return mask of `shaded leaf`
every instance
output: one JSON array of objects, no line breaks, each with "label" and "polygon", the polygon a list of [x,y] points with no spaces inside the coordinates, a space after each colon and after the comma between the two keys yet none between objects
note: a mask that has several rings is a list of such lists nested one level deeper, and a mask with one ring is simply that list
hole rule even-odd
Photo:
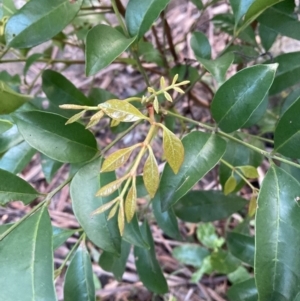
[{"label": "shaded leaf", "polygon": [[28,204],[40,195],[33,187],[24,180],[13,174],[5,170],[0,169],[0,179],[1,177],[0,186],[0,205],[4,205],[11,201],[16,201],[21,200],[25,205]]},{"label": "shaded leaf", "polygon": [[212,114],[221,129],[226,132],[232,132],[243,126],[248,120],[256,109],[264,99],[274,79],[276,70],[278,65],[276,64],[269,65],[257,65],[243,69],[234,75],[221,86],[217,91],[215,95],[211,106]]},{"label": "shaded leaf", "polygon": [[162,174],[159,189],[162,206],[162,210],[165,211],[178,201],[182,197],[210,170],[216,165],[224,153],[226,148],[226,144],[224,140],[218,136],[196,131],[195,131],[183,137],[182,142],[185,151],[184,160],[180,169],[176,176],[168,165],[165,166]]},{"label": "shaded leaf", "polygon": [[52,38],[66,27],[76,15],[80,8],[83,0],[76,0],[75,2],[71,2],[68,0],[52,0],[52,2],[36,0],[31,0],[15,13],[8,21],[5,28],[5,38],[8,45],[15,48],[28,48],[42,43]]},{"label": "shaded leaf", "polygon": [[101,159],[96,159],[83,167],[77,172],[72,181],[70,187],[70,191],[74,213],[78,221],[86,233],[89,239],[96,245],[104,250],[115,254],[119,254],[121,241],[117,225],[117,219],[115,217],[107,221],[108,212],[99,215],[91,216],[91,213],[102,205],[114,199],[117,195],[116,193],[108,197],[96,197],[95,194],[98,189],[114,180],[115,180],[115,174],[111,172],[112,173],[99,174],[99,170],[101,165]]},{"label": "shaded leaf", "polygon": [[233,284],[239,283],[245,281],[252,278],[251,277],[251,276],[246,268],[242,266],[239,266],[236,270],[229,274],[227,276],[230,282]]},{"label": "shaded leaf", "polygon": [[43,54],[41,53],[35,53],[31,55],[27,58],[23,71],[23,74],[26,79],[26,77],[27,73],[31,65],[33,65],[39,58],[43,57]]},{"label": "shaded leaf", "polygon": [[56,173],[60,168],[63,164],[62,162],[56,161],[50,158],[43,154],[41,154],[41,160],[42,170],[46,180],[49,184],[51,182],[53,178]]},{"label": "shaded leaf", "polygon": [[10,121],[6,120],[0,119],[0,135],[10,129],[13,125]]},{"label": "shaded leaf", "polygon": [[211,47],[209,42],[208,39],[204,33],[200,32],[193,32],[192,35],[190,42],[191,47],[196,57],[197,57],[209,60],[211,59]]},{"label": "shaded leaf", "polygon": [[149,150],[149,155],[145,163],[143,171],[143,178],[144,184],[151,198],[153,198],[155,194],[157,191],[159,184],[159,172],[157,163],[152,150],[153,149]]},{"label": "shaded leaf", "polygon": [[266,51],[269,51],[272,46],[274,43],[278,35],[277,32],[273,31],[272,29],[263,25],[264,24],[259,24],[259,34],[261,41],[262,46],[263,46]]},{"label": "shaded leaf", "polygon": [[255,252],[255,267],[256,283],[260,300],[294,300],[299,293],[300,273],[300,251],[298,247],[300,243],[299,229],[300,223],[299,216],[300,212],[300,208],[295,199],[300,196],[300,184],[290,175],[280,168],[272,164],[263,181],[258,198],[258,206],[256,215]]},{"label": "shaded leaf", "polygon": [[132,122],[143,119],[147,119],[147,117],[141,113],[141,112],[128,102],[116,99],[111,99],[113,100],[109,100],[104,103],[100,104],[99,106],[105,113],[106,114],[113,119],[123,122]]},{"label": "shaded leaf", "polygon": [[107,66],[112,62],[128,48],[134,41],[135,37],[129,39],[125,37],[122,33],[115,29],[107,25],[99,24],[91,29],[87,34],[86,43],[86,49],[85,53],[86,61],[86,74],[89,76],[96,74],[99,71]]},{"label": "shaded leaf", "polygon": [[64,289],[64,301],[95,301],[95,289],[94,285],[92,265],[90,256],[85,246],[81,245],[77,250],[68,267],[65,278]]},{"label": "shaded leaf", "polygon": [[191,191],[181,199],[177,203],[174,208],[175,213],[178,217],[184,221],[189,222],[196,223],[201,221],[206,222],[218,220],[226,218],[243,208],[247,204],[246,200],[240,197],[235,195],[231,195],[225,196],[222,192],[218,191]]},{"label": "shaded leaf", "polygon": [[210,257],[210,261],[213,269],[220,273],[226,274],[230,273],[234,271],[238,268],[241,263],[240,261],[229,252],[219,249],[219,250],[212,253]]},{"label": "shaded leaf", "polygon": [[237,167],[243,174],[244,176],[248,178],[253,179],[257,178],[259,176],[256,168],[252,166],[246,165],[245,166],[241,166]]},{"label": "shaded leaf", "polygon": [[155,248],[151,232],[148,225],[145,221],[141,227],[142,233],[150,247],[150,251],[139,247],[134,247],[135,262],[138,274],[140,279],[147,289],[155,293],[159,294],[163,294],[168,292],[168,286],[155,255]]},{"label": "shaded leaf", "polygon": [[256,301],[258,300],[258,296],[257,289],[255,283],[255,279],[253,278],[248,280],[247,280],[234,285],[230,287],[227,293],[227,295],[230,301]]},{"label": "shaded leaf", "polygon": [[217,236],[215,228],[212,223],[201,223],[197,228],[197,233],[196,231],[197,237],[197,238],[205,247],[213,249],[219,248],[223,245],[224,241],[224,239],[222,237],[220,238]]},{"label": "shaded leaf", "polygon": [[126,178],[128,176],[122,176],[124,177],[115,180],[111,182],[106,185],[103,186],[97,191],[96,196],[108,196],[112,194],[114,192],[121,186],[123,182]]},{"label": "shaded leaf", "polygon": [[16,228],[9,234],[5,238],[0,241],[0,247],[1,251],[0,262],[1,267],[0,272],[0,281],[1,285],[0,296],[0,300],[10,301],[23,300],[48,301],[53,301],[57,300],[54,287],[53,279],[54,273],[53,268],[52,237],[52,230],[50,218],[46,207],[43,207],[23,221],[21,225]]},{"label": "shaded leaf", "polygon": [[52,159],[62,162],[77,163],[87,161],[93,158],[97,151],[96,141],[92,133],[84,129],[82,125],[78,123],[75,123],[65,126],[66,119],[62,116],[51,113],[36,111],[29,111],[15,114],[14,118],[20,132],[26,141],[33,147]]},{"label": "shaded leaf", "polygon": [[232,8],[234,14],[235,20],[235,25],[237,25],[242,18],[246,13],[250,7],[255,1],[256,0],[230,0],[230,4]]},{"label": "shaded leaf", "polygon": [[65,243],[68,238],[78,231],[78,230],[65,229],[53,226],[52,225],[53,233],[53,250],[55,250],[59,247],[64,243]]},{"label": "shaded leaf", "polygon": [[231,175],[225,183],[224,188],[224,193],[226,196],[235,190],[236,186],[237,186],[237,182],[234,176]]},{"label": "shaded leaf", "polygon": [[135,179],[133,179],[131,188],[129,190],[126,197],[125,204],[125,214],[127,222],[130,223],[135,213],[136,209],[137,195],[136,188]]}]

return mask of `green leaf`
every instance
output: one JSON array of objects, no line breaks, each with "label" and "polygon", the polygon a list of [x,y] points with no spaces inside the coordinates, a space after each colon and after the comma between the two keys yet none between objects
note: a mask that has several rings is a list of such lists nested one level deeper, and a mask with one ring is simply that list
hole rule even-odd
[{"label": "green leaf", "polygon": [[8,114],[15,111],[17,109],[27,102],[32,98],[31,96],[23,95],[19,93],[16,92],[12,89],[5,83],[1,81],[0,82],[0,115],[3,114]]},{"label": "green leaf", "polygon": [[59,162],[52,159],[43,154],[41,154],[41,160],[42,170],[46,180],[49,184],[51,182],[53,178],[56,173],[60,168],[63,164],[62,162]]},{"label": "green leaf", "polygon": [[299,116],[297,113],[300,108],[300,96],[287,110],[280,119],[275,130],[274,146],[276,151],[286,156],[293,158],[300,158],[299,148],[300,144],[300,123]]},{"label": "green leaf", "polygon": [[128,31],[131,37],[135,37],[135,35],[139,39],[148,31],[160,14],[166,7],[171,0],[146,0],[142,1],[138,0],[130,0],[127,6],[126,11],[125,18]]},{"label": "green leaf", "polygon": [[48,212],[45,206],[44,207],[26,219],[8,235],[0,241],[1,256],[0,257],[0,281],[1,285],[0,296],[0,300],[10,301],[23,300],[45,301],[46,300],[53,301],[57,300],[54,287],[53,279],[54,273],[53,268],[52,237],[52,231],[50,219]]},{"label": "green leaf", "polygon": [[165,211],[178,201],[182,197],[209,171],[216,165],[224,153],[226,148],[226,144],[224,140],[217,136],[201,132],[195,131],[184,137],[182,141],[185,151],[184,159],[182,166],[177,175],[172,172],[170,166],[166,165],[162,174],[159,191],[162,205],[162,210]]},{"label": "green leaf", "polygon": [[135,214],[136,209],[137,195],[136,189],[135,178],[132,182],[132,185],[127,194],[125,202],[125,212],[126,220],[129,224]]},{"label": "green leaf", "polygon": [[147,223],[148,222],[144,222],[141,228],[143,235],[146,239],[150,247],[150,251],[139,247],[134,247],[134,252],[135,262],[138,274],[142,282],[147,289],[157,294],[164,294],[168,292],[168,286],[163,274],[160,266],[156,258],[154,242],[152,236],[151,231]]},{"label": "green leaf", "polygon": [[31,55],[26,59],[26,61],[23,71],[23,76],[26,78],[27,73],[29,69],[36,61],[42,57],[43,57],[43,54],[41,53],[35,53]]},{"label": "green leaf", "polygon": [[74,111],[70,110],[60,109],[59,105],[67,104],[88,105],[93,105],[93,102],[90,100],[66,78],[62,74],[52,70],[45,70],[42,75],[42,88],[48,99],[49,99],[55,110],[54,112],[67,117],[74,115]]},{"label": "green leaf", "polygon": [[65,126],[66,119],[62,116],[51,113],[36,111],[29,111],[27,112],[17,113],[14,118],[20,132],[24,138],[31,146],[52,159],[62,162],[75,163],[83,162],[92,159],[97,152],[97,148],[96,141],[92,133],[86,130],[83,125],[76,123]]},{"label": "green leaf", "polygon": [[86,75],[90,76],[95,74],[99,71],[107,66],[112,62],[128,48],[134,41],[135,37],[131,38],[127,38],[120,32],[118,30],[106,25],[101,24],[94,27],[88,32],[86,40],[86,50],[85,54],[86,60]]},{"label": "green leaf", "polygon": [[256,168],[252,166],[248,165],[244,165],[246,166],[238,166],[237,169],[239,169],[243,174],[246,178],[253,179],[257,178],[259,176]]},{"label": "green leaf", "polygon": [[256,283],[260,301],[269,300],[294,300],[299,292],[300,270],[300,251],[298,247],[300,243],[299,229],[300,225],[299,215],[300,209],[297,199],[300,195],[300,186],[299,182],[286,172],[280,168],[272,164],[265,177],[262,184],[257,202],[258,206],[256,214],[255,239],[255,265]]},{"label": "green leaf", "polygon": [[186,242],[186,244],[176,247],[173,249],[172,256],[180,262],[180,263],[198,268],[202,266],[204,258],[205,258],[209,255],[209,251],[206,249],[195,244],[187,244]]},{"label": "green leaf", "polygon": [[17,10],[14,4],[14,1],[12,0],[3,0],[2,3],[3,12],[4,16],[10,16],[17,12]]},{"label": "green leaf", "polygon": [[111,272],[113,273],[116,280],[121,281],[126,267],[126,263],[130,252],[130,244],[123,240],[122,240],[120,257],[118,257],[111,253],[104,251],[101,255],[99,261],[99,266],[106,271]]},{"label": "green leaf", "polygon": [[242,127],[248,120],[256,109],[264,99],[274,79],[278,64],[272,64],[268,65],[257,65],[243,69],[234,75],[221,86],[217,91],[214,97],[211,107],[212,114],[221,129],[226,132],[232,132]]},{"label": "green leaf", "polygon": [[4,153],[5,152],[16,145],[23,141],[23,138],[19,132],[17,127],[15,124],[12,128],[0,135],[0,154]]},{"label": "green leaf", "polygon": [[197,234],[197,238],[204,246],[208,248],[215,249],[219,248],[223,245],[225,240],[222,238],[220,238],[217,236],[215,228],[212,223],[203,223],[198,226],[196,234]]},{"label": "green leaf", "polygon": [[76,230],[65,229],[53,226],[53,250],[55,250],[59,247],[70,237],[75,233],[78,231]]},{"label": "green leaf", "polygon": [[300,96],[300,88],[299,88],[292,91],[291,92],[284,100],[281,110],[280,115],[281,116],[285,113],[290,106],[297,101]]},{"label": "green leaf", "polygon": [[255,0],[248,10],[243,20],[243,24],[239,31],[241,31],[254,21],[256,18],[268,8],[284,0]]},{"label": "green leaf", "polygon": [[242,18],[246,13],[250,7],[255,1],[256,0],[230,0],[230,4],[232,8],[234,14],[235,22],[235,26],[237,26],[237,25]]},{"label": "green leaf", "polygon": [[180,200],[174,207],[175,213],[180,219],[184,221],[193,223],[197,223],[201,221],[205,222],[214,221],[226,218],[243,208],[247,204],[246,200],[240,197],[235,195],[231,195],[225,196],[222,192],[218,191],[191,191],[182,198]]},{"label": "green leaf", "polygon": [[237,183],[237,182],[234,176],[232,174],[227,180],[225,183],[224,188],[224,193],[226,196],[231,193],[236,189]]},{"label": "green leaf", "polygon": [[10,172],[16,174],[22,171],[27,165],[30,161],[33,156],[36,152],[36,150],[31,147],[26,141],[24,141],[19,144],[9,149],[0,159],[0,169],[2,169]]},{"label": "green leaf", "polygon": [[272,86],[270,90],[270,94],[273,95],[293,86],[298,83],[298,79],[300,75],[300,52],[293,52],[280,55],[272,61],[279,64],[278,70],[274,81]]},{"label": "green leaf", "polygon": [[108,116],[117,121],[124,122],[133,122],[139,120],[146,119],[148,118],[139,111],[139,110],[129,103],[128,102],[116,99],[111,99],[113,100],[109,100],[104,103],[100,104],[99,106]]},{"label": "green leaf", "polygon": [[203,5],[202,0],[191,0],[191,2],[199,9],[197,10],[202,10],[203,9]]},{"label": "green leaf", "polygon": [[50,2],[46,0],[31,0],[26,4],[8,20],[5,30],[5,38],[9,47],[20,48],[28,48],[42,43],[52,38],[66,27],[76,15],[80,8],[83,0],[78,0],[74,2],[70,2],[69,0],[53,0]]},{"label": "green leaf", "polygon": [[90,256],[85,246],[82,244],[77,250],[68,267],[65,278],[64,287],[64,301],[95,301],[95,289],[94,285],[92,265]]},{"label": "green leaf", "polygon": [[190,42],[190,45],[196,57],[197,57],[209,60],[211,59],[211,47],[209,42],[208,39],[204,33],[200,32],[193,32],[192,35]]},{"label": "green leaf", "polygon": [[4,205],[11,201],[16,201],[20,200],[26,205],[28,204],[40,195],[33,187],[24,180],[13,174],[5,170],[0,169],[0,179],[1,177],[0,186],[0,205]]},{"label": "green leaf", "polygon": [[13,125],[10,121],[6,120],[0,119],[0,135],[10,129]]},{"label": "green leaf", "polygon": [[228,232],[226,237],[226,241],[228,246],[229,251],[236,257],[242,261],[250,265],[250,266],[254,266],[254,250],[255,252],[254,238],[240,233],[234,232]]},{"label": "green leaf", "polygon": [[230,282],[234,284],[239,283],[245,281],[252,278],[251,277],[251,276],[246,268],[242,266],[239,266],[236,270],[229,274],[227,276]]},{"label": "green leaf", "polygon": [[259,24],[259,34],[261,41],[262,46],[263,46],[266,51],[269,51],[276,39],[278,34],[270,28],[263,25],[264,24]]},{"label": "green leaf", "polygon": [[144,166],[143,171],[143,178],[144,184],[151,198],[153,198],[155,195],[157,191],[159,184],[159,172],[157,163],[153,153],[152,148],[149,152],[149,154]]},{"label": "green leaf", "polygon": [[300,23],[297,18],[286,13],[280,10],[273,7],[265,11],[258,19],[258,21],[269,29],[284,36],[285,36],[298,40],[300,40]]},{"label": "green leaf", "polygon": [[174,212],[173,207],[166,211],[162,212],[161,208],[161,204],[160,193],[159,190],[152,201],[152,207],[154,216],[159,227],[163,230],[164,234],[168,235],[168,236],[177,240],[181,240],[181,237],[178,225],[177,219]]},{"label": "green leaf", "polygon": [[230,273],[234,271],[240,266],[241,262],[229,252],[219,249],[219,250],[212,253],[210,257],[211,264],[213,269],[220,273],[226,274]]},{"label": "green leaf", "polygon": [[236,284],[230,287],[227,293],[227,295],[230,301],[257,301],[258,299],[257,289],[255,283],[255,279],[253,278]]},{"label": "green leaf", "polygon": [[101,159],[96,159],[80,169],[74,177],[71,183],[70,191],[74,213],[78,221],[91,241],[99,247],[108,252],[119,254],[121,241],[116,218],[114,217],[108,221],[107,219],[108,213],[107,211],[102,214],[92,216],[91,213],[102,205],[114,199],[118,195],[115,193],[108,197],[96,197],[95,194],[98,189],[115,179],[115,175],[112,171],[111,173],[99,174],[101,163]]}]

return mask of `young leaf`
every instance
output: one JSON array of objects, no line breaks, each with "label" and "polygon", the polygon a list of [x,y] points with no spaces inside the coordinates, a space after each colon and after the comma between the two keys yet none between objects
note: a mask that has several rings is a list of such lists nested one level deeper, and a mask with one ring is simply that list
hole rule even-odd
[{"label": "young leaf", "polygon": [[0,119],[0,135],[10,129],[13,125],[10,121],[6,120]]},{"label": "young leaf", "polygon": [[136,189],[135,179],[133,179],[131,188],[130,189],[127,194],[127,196],[125,202],[125,213],[127,222],[130,223],[135,213],[136,207],[137,196]]},{"label": "young leaf", "polygon": [[138,274],[140,279],[147,289],[157,294],[165,294],[168,290],[168,286],[155,255],[155,248],[151,232],[147,222],[144,222],[141,228],[142,233],[150,247],[150,251],[139,247],[134,247],[134,252],[135,262]]},{"label": "young leaf", "polygon": [[124,36],[121,32],[111,27],[106,25],[101,24],[92,28],[88,33],[86,39],[86,49],[85,53],[86,61],[86,75],[90,76],[95,74],[99,71],[107,66],[112,62],[128,48],[134,41],[135,37],[129,39]]},{"label": "young leaf", "polygon": [[272,164],[263,181],[257,202],[258,206],[256,214],[255,237],[255,275],[259,298],[260,301],[275,300],[295,300],[299,293],[300,265],[300,250],[298,247],[300,243],[299,229],[300,225],[300,208],[296,200],[300,195],[300,186],[299,182],[286,172],[280,168]]},{"label": "young leaf", "polygon": [[149,149],[149,155],[145,163],[143,171],[143,176],[144,184],[151,198],[153,198],[158,188],[159,184],[159,172],[156,160],[153,153],[152,149]]},{"label": "young leaf", "polygon": [[113,171],[122,166],[126,163],[130,156],[132,152],[138,145],[135,145],[130,147],[118,150],[111,154],[105,159],[100,172],[104,172]]},{"label": "young leaf", "polygon": [[258,177],[259,176],[256,168],[252,166],[246,165],[244,166],[238,166],[237,168],[243,173],[246,178],[254,179]]},{"label": "young leaf", "polygon": [[126,175],[104,186],[103,186],[97,191],[96,196],[108,196],[114,192],[120,187],[123,182],[127,177],[127,175]]},{"label": "young leaf", "polygon": [[125,101],[114,99],[110,100],[109,100],[104,103],[100,104],[99,106],[105,113],[106,114],[113,119],[123,122],[133,122],[138,120],[147,119],[147,117],[141,113],[141,112],[132,105],[129,103]]},{"label": "young leaf", "polygon": [[84,110],[76,114],[69,118],[65,124],[68,125],[66,124],[70,124],[77,121],[78,120],[86,113],[86,110]]},{"label": "young leaf", "polygon": [[117,198],[116,198],[111,201],[108,201],[110,202],[104,204],[97,209],[92,212],[92,215],[100,214],[104,212],[110,208],[116,203],[121,200],[120,199],[118,196]]},{"label": "young leaf", "polygon": [[95,290],[93,278],[93,273],[90,255],[89,254],[85,246],[81,245],[77,250],[68,267],[65,278],[64,289],[64,301],[95,301]]},{"label": "young leaf", "polygon": [[119,231],[121,236],[123,236],[125,224],[124,209],[123,202],[121,202],[119,207],[118,218],[118,225]]},{"label": "young leaf", "polygon": [[1,256],[0,257],[0,281],[1,285],[0,296],[0,300],[10,301],[23,300],[41,300],[45,299],[53,301],[57,301],[53,280],[54,273],[53,268],[54,264],[53,260],[52,241],[52,229],[50,219],[46,205],[26,219],[15,229],[0,241]]},{"label": "young leaf", "polygon": [[215,228],[212,223],[202,223],[198,226],[197,230],[196,235],[197,233],[197,238],[204,246],[208,248],[215,249],[219,248],[224,244],[224,240],[222,237],[220,238],[217,236]]},{"label": "young leaf", "polygon": [[226,182],[224,186],[224,195],[228,195],[235,190],[236,186],[237,186],[237,182],[234,176],[231,175]]},{"label": "young leaf", "polygon": [[276,151],[286,156],[293,158],[300,158],[299,146],[300,146],[299,140],[300,136],[300,131],[299,133],[300,126],[300,122],[299,117],[297,113],[300,108],[300,96],[286,111],[280,119],[275,130],[275,134],[274,145]]},{"label": "young leaf", "polygon": [[227,274],[232,272],[234,271],[240,266],[241,262],[229,252],[221,249],[218,249],[218,250],[212,253],[210,257],[210,260],[212,268],[218,272],[223,274]]},{"label": "young leaf", "polygon": [[130,36],[133,37],[137,36],[138,40],[148,31],[154,22],[159,16],[160,14],[165,8],[170,1],[171,0],[146,0],[142,1],[138,0],[130,0],[127,6],[126,11],[125,17],[126,23]]},{"label": "young leaf", "polygon": [[173,133],[164,126],[163,127],[163,146],[164,154],[166,158],[167,161],[175,174],[177,174],[181,166],[184,159],[184,148],[182,143],[180,139]]},{"label": "young leaf", "polygon": [[176,176],[174,174],[169,165],[165,165],[161,178],[159,190],[162,207],[162,212],[169,208],[181,198],[209,171],[217,164],[224,153],[226,148],[226,142],[221,138],[213,134],[209,134],[201,132],[195,131],[185,136],[182,140],[185,152],[183,164]]},{"label": "young leaf", "polygon": [[36,0],[32,0],[27,3],[10,18],[6,25],[5,34],[6,43],[11,47],[18,48],[28,48],[42,43],[52,38],[66,27],[76,15],[82,4],[82,0],[78,0],[74,2],[70,2],[69,0],[50,0],[52,2]]},{"label": "young leaf", "polygon": [[108,216],[107,219],[109,220],[114,217],[116,213],[118,208],[119,208],[119,203],[116,203],[110,211]]},{"label": "young leaf", "polygon": [[257,207],[257,199],[255,195],[253,195],[250,200],[248,210],[248,216],[251,217],[255,215]]},{"label": "young leaf", "polygon": [[273,82],[278,64],[272,64],[268,65],[257,65],[243,69],[237,73],[224,83],[217,91],[212,102],[211,107],[212,114],[221,129],[226,132],[232,132],[242,127],[248,120],[256,109],[264,99]]},{"label": "young leaf", "polygon": [[84,162],[92,159],[97,152],[97,148],[96,141],[92,133],[86,130],[82,124],[75,123],[65,126],[66,119],[63,117],[55,114],[39,111],[28,111],[26,112],[18,113],[14,115],[18,128],[25,140],[34,148],[38,150],[47,156],[53,159],[61,162],[76,163]]},{"label": "young leaf", "polygon": [[1,177],[0,186],[0,205],[4,205],[11,201],[16,201],[20,200],[26,205],[28,204],[40,195],[33,187],[24,180],[13,174],[7,171],[0,169],[0,179]]},{"label": "young leaf", "polygon": [[12,112],[13,112],[20,107],[25,103],[32,99],[32,97],[30,96],[24,95],[16,92],[12,89],[5,83],[1,81],[0,82],[0,115],[4,114],[8,114]]},{"label": "young leaf", "polygon": [[91,241],[100,248],[108,252],[119,254],[120,248],[121,240],[117,224],[117,218],[115,217],[108,220],[108,211],[98,215],[91,216],[92,212],[104,204],[109,202],[118,196],[116,193],[108,197],[96,197],[95,192],[101,187],[115,180],[115,174],[112,172],[103,174],[99,172],[101,164],[101,159],[96,159],[81,168],[75,175],[70,186],[70,191],[72,202],[72,206],[76,217],[79,223]]}]

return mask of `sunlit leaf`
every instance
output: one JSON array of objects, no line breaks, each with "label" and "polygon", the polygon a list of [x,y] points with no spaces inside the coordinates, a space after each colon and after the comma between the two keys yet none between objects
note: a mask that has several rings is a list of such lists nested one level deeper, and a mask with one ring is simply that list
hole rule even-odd
[{"label": "sunlit leaf", "polygon": [[158,188],[159,184],[159,172],[156,160],[153,153],[152,148],[149,152],[149,155],[145,163],[143,171],[143,176],[144,184],[151,198],[153,198]]}]

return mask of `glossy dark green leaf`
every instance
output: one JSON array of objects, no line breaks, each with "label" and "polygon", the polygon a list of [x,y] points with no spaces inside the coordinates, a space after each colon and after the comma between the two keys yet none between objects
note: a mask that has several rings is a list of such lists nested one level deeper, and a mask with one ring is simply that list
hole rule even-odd
[{"label": "glossy dark green leaf", "polygon": [[284,100],[280,113],[280,116],[282,116],[286,111],[300,96],[300,88],[293,90]]},{"label": "glossy dark green leaf", "polygon": [[68,267],[65,278],[64,289],[64,301],[95,301],[95,289],[94,285],[92,265],[90,256],[85,246],[81,245],[77,250]]},{"label": "glossy dark green leaf", "polygon": [[114,254],[104,251],[101,255],[99,261],[99,266],[106,271],[111,272],[113,273],[115,278],[119,281],[121,281],[126,267],[126,263],[130,252],[130,244],[123,240],[122,239],[121,249],[121,253],[119,257],[115,256]]},{"label": "glossy dark green leaf", "polygon": [[18,129],[16,125],[15,124],[12,128],[0,135],[0,154],[4,153],[5,152],[11,148],[18,144],[24,140],[20,133],[19,133]]},{"label": "glossy dark green leaf", "polygon": [[13,174],[5,170],[0,169],[0,205],[3,205],[11,201],[16,201],[21,200],[24,204],[28,204],[40,195],[33,187],[24,180]]},{"label": "glossy dark green leaf", "polygon": [[160,266],[156,258],[154,242],[152,236],[151,231],[147,223],[148,222],[144,222],[141,228],[142,233],[150,247],[150,250],[138,247],[134,247],[134,252],[136,268],[141,281],[147,289],[155,293],[159,294],[163,294],[168,292],[168,286],[163,274]]},{"label": "glossy dark green leaf", "polygon": [[100,24],[92,28],[88,33],[86,41],[86,74],[89,76],[96,74],[99,71],[107,66],[112,62],[128,48],[133,42],[136,38],[127,38],[121,33],[117,30],[109,26]]},{"label": "glossy dark green leaf", "polygon": [[70,237],[76,232],[77,232],[77,230],[65,229],[53,226],[53,250],[55,250],[59,247]]},{"label": "glossy dark green leaf", "polygon": [[247,202],[246,200],[238,196],[232,194],[232,195],[225,196],[222,192],[218,191],[191,191],[182,198],[177,203],[174,208],[175,210],[175,214],[182,220],[188,222],[197,223],[201,221],[206,222],[218,220],[226,218],[243,208]]},{"label": "glossy dark green leaf", "polygon": [[300,52],[292,52],[290,53],[286,53],[279,56],[272,60],[279,64],[278,70],[274,81],[272,86],[270,90],[270,95],[276,94],[288,88],[293,86],[299,82],[298,80],[300,76]]},{"label": "glossy dark green leaf", "polygon": [[182,140],[185,149],[184,160],[178,173],[175,175],[168,164],[166,165],[162,174],[159,188],[161,201],[162,211],[165,211],[178,201],[183,196],[209,171],[216,165],[225,152],[226,146],[225,141],[216,135],[195,131],[185,136]]},{"label": "glossy dark green leaf", "polygon": [[10,121],[6,120],[0,119],[0,135],[10,129],[13,125]]},{"label": "glossy dark green leaf", "polygon": [[300,40],[300,23],[297,18],[286,13],[276,8],[272,7],[265,11],[258,19],[259,22],[268,28],[284,36],[287,36],[294,39],[299,40]]},{"label": "glossy dark green leaf", "polygon": [[0,242],[0,247],[1,251],[0,262],[1,267],[0,272],[0,281],[1,285],[0,296],[0,300],[11,301],[21,300],[48,301],[53,301],[57,300],[54,287],[53,278],[54,274],[53,265],[52,240],[52,229],[49,215],[45,206],[34,214],[30,216],[2,240]]},{"label": "glossy dark green leaf", "polygon": [[5,32],[6,43],[11,47],[18,48],[28,48],[42,43],[50,39],[64,29],[76,15],[80,8],[83,0],[78,0],[71,2],[68,0],[53,0],[50,2],[46,0],[32,0],[27,3],[10,18],[6,25]]},{"label": "glossy dark green leaf", "polygon": [[235,21],[236,26],[242,18],[246,13],[250,7],[255,1],[256,0],[230,0],[230,4],[234,13]]},{"label": "glossy dark green leaf", "polygon": [[210,261],[213,269],[218,272],[221,273],[226,274],[230,273],[234,271],[238,268],[241,263],[240,261],[229,252],[221,249],[219,249],[219,250],[212,253],[210,257]]},{"label": "glossy dark green leaf", "polygon": [[62,162],[56,161],[50,158],[43,154],[41,154],[41,160],[42,170],[46,180],[49,184],[51,182],[53,178],[56,173],[60,168],[63,164]]},{"label": "glossy dark green leaf", "polygon": [[135,35],[139,39],[148,31],[154,22],[159,16],[160,14],[166,7],[171,0],[146,0],[142,1],[138,0],[130,0],[127,6],[126,11],[125,18],[128,31],[131,37],[135,37]]},{"label": "glossy dark green leaf", "polygon": [[192,35],[190,42],[190,45],[196,57],[197,57],[209,60],[211,59],[211,47],[209,42],[208,39],[204,33],[200,32],[193,32]]},{"label": "glossy dark green leaf", "polygon": [[263,46],[266,51],[269,51],[272,46],[274,43],[277,37],[277,32],[272,30],[272,29],[262,24],[260,24],[259,27],[259,34],[261,41],[262,46]]},{"label": "glossy dark green leaf", "polygon": [[91,213],[102,205],[114,199],[118,195],[115,193],[107,197],[96,197],[95,195],[98,190],[105,185],[115,180],[115,175],[113,172],[100,174],[99,172],[101,165],[101,160],[97,159],[87,164],[78,171],[71,183],[70,191],[73,209],[76,217],[82,227],[90,240],[103,250],[117,254],[119,254],[121,241],[116,218],[115,217],[107,221],[108,211],[101,214],[92,216]]},{"label": "glossy dark green leaf", "polygon": [[162,229],[165,234],[177,240],[181,240],[181,236],[179,230],[177,219],[175,215],[174,211],[172,207],[168,210],[163,212],[162,213],[161,206],[160,192],[158,191],[152,201],[153,214],[159,227]]},{"label": "glossy dark green leaf", "polygon": [[129,243],[135,246],[143,248],[149,249],[149,245],[147,242],[146,237],[144,237],[139,226],[138,220],[136,215],[134,215],[134,216],[130,223],[127,223],[127,221],[125,221],[125,226],[123,235],[123,239]]},{"label": "glossy dark green leaf", "polygon": [[258,296],[257,289],[255,283],[255,279],[253,278],[236,284],[229,288],[227,295],[230,301],[256,301],[258,300]]},{"label": "glossy dark green leaf", "polygon": [[252,276],[250,275],[248,270],[243,266],[239,266],[236,270],[231,273],[228,274],[227,277],[229,281],[233,284],[239,283],[247,280],[252,278]]},{"label": "glossy dark green leaf", "polygon": [[204,258],[205,258],[209,255],[209,251],[207,249],[195,244],[185,244],[174,248],[172,253],[173,257],[177,259],[180,263],[187,265],[190,265],[197,268],[201,267],[203,263]]},{"label": "glossy dark green leaf", "polygon": [[300,96],[286,111],[280,119],[275,130],[274,145],[276,151],[288,157],[295,158],[300,158],[300,154],[299,150],[300,144],[300,122],[298,113],[300,109]]},{"label": "glossy dark green leaf", "polygon": [[0,115],[3,114],[8,114],[15,111],[17,109],[27,102],[33,97],[30,96],[21,94],[16,92],[12,89],[5,83],[1,81],[0,82]]},{"label": "glossy dark green leaf", "polygon": [[57,106],[64,104],[92,105],[93,105],[92,101],[90,100],[78,89],[66,78],[61,74],[55,71],[51,70],[45,70],[42,75],[42,88],[47,97],[54,106],[55,106],[56,112],[64,116],[70,117],[76,113],[73,113],[78,111],[61,109]]},{"label": "glossy dark green leaf", "polygon": [[228,232],[227,235],[226,239],[229,250],[233,255],[242,261],[250,265],[250,266],[254,266],[254,250],[255,252],[254,238],[240,233],[234,232]]},{"label": "glossy dark green leaf", "polygon": [[16,123],[20,132],[26,141],[34,148],[38,150],[47,156],[53,159],[61,162],[76,163],[87,161],[93,158],[97,152],[97,148],[96,141],[92,133],[85,129],[83,125],[76,123],[65,125],[67,119],[61,116],[56,114],[38,111],[29,111],[15,114]]},{"label": "glossy dark green leaf", "polygon": [[36,152],[36,150],[31,147],[26,141],[24,141],[19,144],[9,149],[0,159],[0,169],[2,169],[10,172],[16,174],[22,171],[27,165],[30,161],[33,156]]},{"label": "glossy dark green leaf", "polygon": [[278,65],[276,64],[271,64],[269,65],[257,65],[243,69],[234,75],[221,86],[217,91],[213,100],[211,107],[212,114],[221,129],[226,132],[232,132],[242,127],[248,120],[267,95],[268,91],[272,84],[274,79],[276,70]]},{"label": "glossy dark green leaf", "polygon": [[255,255],[255,274],[257,287],[260,301],[264,301],[271,300],[275,301],[280,300],[294,300],[299,292],[300,274],[300,251],[299,247],[300,241],[299,231],[300,223],[300,207],[297,201],[300,195],[300,183],[285,171],[278,167],[272,164],[265,177],[262,184],[257,202],[258,206],[256,214]]}]

